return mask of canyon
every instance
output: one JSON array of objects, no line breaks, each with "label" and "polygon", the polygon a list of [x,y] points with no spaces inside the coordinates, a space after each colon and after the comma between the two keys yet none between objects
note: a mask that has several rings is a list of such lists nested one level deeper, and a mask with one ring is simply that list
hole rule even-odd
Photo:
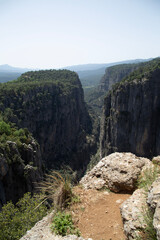
[{"label": "canyon", "polygon": [[[136,188],[136,183],[138,175],[145,163],[150,164],[153,157],[160,155],[160,58],[150,61],[142,63],[126,64],[108,67],[97,88],[96,87],[88,97],[87,105],[84,100],[84,94],[81,83],[77,74],[68,70],[50,70],[32,71],[24,73],[16,80],[6,83],[0,84],[0,130],[1,134],[0,155],[0,209],[9,199],[15,203],[22,197],[25,192],[35,192],[37,184],[49,170],[69,166],[77,173],[78,181],[84,174],[91,159],[96,157],[98,161],[98,165],[85,175],[81,182],[86,188],[100,189],[106,187],[115,192],[123,192],[132,193]],[[133,167],[131,162],[135,159],[136,165]],[[126,170],[127,166],[131,166],[129,170]],[[128,177],[124,180],[125,173]],[[128,161],[128,155],[132,160]],[[137,177],[132,177],[133,173]],[[109,160],[104,159],[100,161],[104,157]],[[148,158],[146,161],[143,157]],[[119,167],[120,171],[116,172]],[[121,183],[117,182],[122,179]],[[100,114],[102,109],[102,117]]]}]

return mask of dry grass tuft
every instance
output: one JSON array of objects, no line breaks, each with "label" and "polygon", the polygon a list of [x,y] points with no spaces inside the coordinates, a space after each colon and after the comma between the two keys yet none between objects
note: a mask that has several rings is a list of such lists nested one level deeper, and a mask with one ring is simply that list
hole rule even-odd
[{"label": "dry grass tuft", "polygon": [[59,172],[55,171],[51,171],[51,173],[46,175],[46,178],[40,184],[40,188],[44,198],[44,202],[46,200],[48,200],[54,204],[54,208],[58,210],[61,210],[65,208],[71,203],[72,199],[73,196],[71,183],[68,177],[62,177],[62,176]]}]

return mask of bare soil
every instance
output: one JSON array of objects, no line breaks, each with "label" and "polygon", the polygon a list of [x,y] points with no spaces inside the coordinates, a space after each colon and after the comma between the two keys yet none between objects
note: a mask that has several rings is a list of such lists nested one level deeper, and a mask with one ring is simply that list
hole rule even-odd
[{"label": "bare soil", "polygon": [[127,194],[118,194],[106,191],[89,190],[85,190],[77,186],[74,190],[76,194],[80,196],[80,203],[77,203],[72,206],[72,214],[76,225],[79,229],[82,237],[87,238],[91,238],[94,240],[124,240],[125,236],[123,232],[123,226],[121,217],[120,212],[120,205],[131,195]]}]

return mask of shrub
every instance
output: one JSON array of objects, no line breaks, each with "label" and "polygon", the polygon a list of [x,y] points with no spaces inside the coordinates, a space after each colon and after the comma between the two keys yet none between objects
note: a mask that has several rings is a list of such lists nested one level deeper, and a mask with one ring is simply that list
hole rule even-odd
[{"label": "shrub", "polygon": [[11,133],[11,129],[10,125],[3,121],[0,121],[0,134],[2,135],[3,134],[10,135]]},{"label": "shrub", "polygon": [[18,201],[16,205],[15,205],[11,202],[9,202],[2,207],[2,211],[0,213],[0,240],[17,240],[21,238],[25,233],[28,230],[38,221],[42,219],[42,217],[46,214],[47,210],[45,206],[41,203],[40,205],[41,201],[40,195],[34,195],[32,198],[30,193],[26,193],[23,198],[22,198]]},{"label": "shrub", "polygon": [[80,233],[78,229],[76,228],[75,227],[73,223],[72,217],[70,213],[61,212],[57,212],[53,219],[53,222],[51,226],[51,230],[56,234],[64,236],[71,234],[76,234],[74,235],[80,236]]}]

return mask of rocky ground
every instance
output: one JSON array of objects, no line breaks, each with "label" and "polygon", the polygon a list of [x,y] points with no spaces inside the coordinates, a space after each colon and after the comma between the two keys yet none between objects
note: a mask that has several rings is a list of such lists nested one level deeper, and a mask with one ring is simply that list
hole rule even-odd
[{"label": "rocky ground", "polygon": [[63,237],[53,235],[50,229],[51,221],[54,213],[53,212],[46,217],[35,225],[21,240],[82,240],[86,239],[91,240],[124,240],[125,236],[123,232],[123,225],[120,213],[120,205],[131,195],[127,194],[118,194],[106,191],[106,190],[101,191],[90,189],[92,190],[86,190],[80,187],[75,187],[74,191],[80,198],[80,202],[73,205],[71,209],[72,214],[75,224],[79,228],[82,237],[79,238],[75,236],[71,236]]},{"label": "rocky ground", "polygon": [[84,190],[83,188],[77,187],[74,192],[80,196],[81,202],[73,206],[72,213],[77,226],[80,230],[82,237],[87,238],[91,238],[94,240],[124,240],[125,236],[123,232],[123,226],[122,219],[120,213],[120,205],[131,196],[128,194],[118,194],[111,192],[105,191],[107,190],[99,191],[94,189]]},{"label": "rocky ground", "polygon": [[[139,233],[138,231],[146,228],[146,224],[144,220],[144,209],[148,209],[152,210],[153,216],[152,220],[153,226],[156,232],[157,240],[160,240],[160,175],[158,175],[146,192],[144,189],[136,189],[136,184],[139,174],[144,178],[145,170],[149,168],[150,173],[155,173],[155,167],[149,159],[136,157],[134,154],[128,153],[114,153],[104,158],[88,173],[84,177],[80,182],[81,184],[74,188],[74,192],[79,196],[80,201],[71,205],[71,211],[75,225],[79,228],[82,237],[70,236],[63,237],[55,236],[51,233],[50,227],[53,214],[53,212],[34,226],[21,240],[40,240],[38,239],[47,240],[82,240],[86,239],[91,240],[135,240],[135,234]],[[158,163],[160,162],[160,157],[152,159]],[[160,167],[156,165],[157,168],[160,173]],[[142,238],[145,239],[154,239],[152,238]]]}]

